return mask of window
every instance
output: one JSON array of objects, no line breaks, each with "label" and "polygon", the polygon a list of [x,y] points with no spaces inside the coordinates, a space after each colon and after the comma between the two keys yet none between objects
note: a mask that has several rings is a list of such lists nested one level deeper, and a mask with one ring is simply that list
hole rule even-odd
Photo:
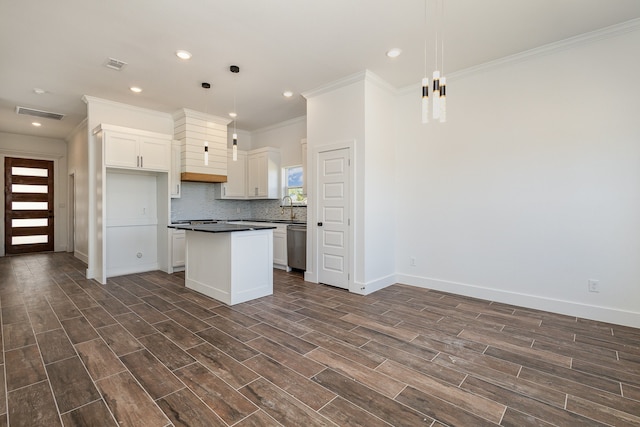
[{"label": "window", "polygon": [[294,205],[306,205],[307,200],[303,190],[303,179],[304,179],[302,166],[292,166],[284,168],[284,181],[285,185],[284,192],[285,196],[290,196]]}]

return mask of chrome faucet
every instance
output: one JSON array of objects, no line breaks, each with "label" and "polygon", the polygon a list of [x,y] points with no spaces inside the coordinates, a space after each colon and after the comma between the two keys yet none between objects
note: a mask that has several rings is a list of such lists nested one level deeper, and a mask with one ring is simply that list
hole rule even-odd
[{"label": "chrome faucet", "polygon": [[285,203],[286,199],[289,199],[290,205],[290,220],[293,221],[295,217],[295,213],[293,211],[293,202],[291,197],[289,196],[284,196],[282,200],[281,210],[281,214],[284,214],[285,207],[286,207]]}]

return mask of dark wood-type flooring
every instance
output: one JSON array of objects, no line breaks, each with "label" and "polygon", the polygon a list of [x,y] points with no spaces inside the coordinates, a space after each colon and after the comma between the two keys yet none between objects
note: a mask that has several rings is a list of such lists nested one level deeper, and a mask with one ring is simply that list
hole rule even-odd
[{"label": "dark wood-type flooring", "polygon": [[57,253],[0,258],[0,295],[3,347],[0,374],[0,425],[21,426],[291,426],[547,426],[640,426],[640,330],[395,284],[366,297],[303,281],[300,274],[274,271],[274,295],[231,307],[184,288],[184,274],[148,273],[112,278],[105,287],[84,278],[85,265],[70,255]]}]

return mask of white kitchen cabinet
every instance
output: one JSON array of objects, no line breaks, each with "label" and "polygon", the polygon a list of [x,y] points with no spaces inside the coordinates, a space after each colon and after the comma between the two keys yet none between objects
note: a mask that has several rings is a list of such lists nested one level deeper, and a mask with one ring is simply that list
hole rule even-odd
[{"label": "white kitchen cabinet", "polygon": [[183,269],[185,265],[185,230],[179,230],[173,229],[171,233],[172,251],[172,260],[171,260],[174,271]]},{"label": "white kitchen cabinet", "polygon": [[181,198],[181,181],[180,177],[181,171],[181,147],[179,141],[172,141],[171,148],[171,159],[170,182],[170,192],[171,198]]},{"label": "white kitchen cabinet", "polygon": [[171,160],[171,142],[170,140],[149,135],[147,132],[133,133],[117,131],[104,128],[104,160],[105,166],[110,167],[156,171],[169,171]]},{"label": "white kitchen cabinet", "polygon": [[280,150],[269,147],[250,151],[247,157],[247,166],[248,170],[247,177],[247,193],[249,199],[280,199],[280,193],[279,181],[280,175]]},{"label": "white kitchen cabinet", "polygon": [[[289,270],[287,266],[288,261],[287,256],[288,256],[287,249],[287,230],[286,226],[279,226],[273,230],[273,259],[274,267]],[[270,225],[276,225],[275,223]]]},{"label": "white kitchen cabinet", "polygon": [[228,150],[227,182],[221,184],[221,190],[220,199],[247,199],[247,153],[244,151],[237,151],[237,161],[233,161],[232,150]]},{"label": "white kitchen cabinet", "polygon": [[90,260],[87,276],[105,284],[108,277],[157,270],[169,271],[170,265],[168,248],[170,243],[167,228],[170,212],[169,174],[171,159],[171,135],[107,124],[102,124],[93,129],[95,147],[90,158],[90,166],[95,176],[97,196],[91,212],[95,215],[95,231],[91,234],[95,240],[96,249]]}]

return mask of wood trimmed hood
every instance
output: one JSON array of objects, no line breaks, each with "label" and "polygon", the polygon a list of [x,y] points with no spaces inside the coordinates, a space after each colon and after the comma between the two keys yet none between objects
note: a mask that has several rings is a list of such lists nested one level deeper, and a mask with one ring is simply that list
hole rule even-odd
[{"label": "wood trimmed hood", "polygon": [[[181,181],[218,183],[227,181],[227,126],[232,120],[187,109],[180,109],[173,114],[174,124],[174,139],[180,143],[181,159]],[[208,154],[208,162],[205,166],[205,150]]]}]

